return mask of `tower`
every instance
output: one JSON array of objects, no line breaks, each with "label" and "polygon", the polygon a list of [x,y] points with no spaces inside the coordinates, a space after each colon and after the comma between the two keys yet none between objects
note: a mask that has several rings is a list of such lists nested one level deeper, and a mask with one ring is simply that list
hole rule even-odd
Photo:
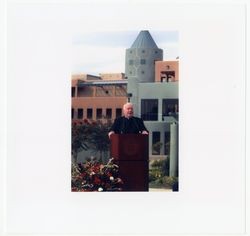
[{"label": "tower", "polygon": [[126,49],[125,68],[125,75],[128,79],[128,83],[127,92],[131,102],[134,104],[134,112],[135,116],[140,116],[139,111],[139,106],[140,106],[138,98],[138,84],[141,83],[154,82],[155,78],[155,61],[163,61],[163,49],[158,48],[151,35],[147,30],[141,31],[132,45],[129,49]]}]

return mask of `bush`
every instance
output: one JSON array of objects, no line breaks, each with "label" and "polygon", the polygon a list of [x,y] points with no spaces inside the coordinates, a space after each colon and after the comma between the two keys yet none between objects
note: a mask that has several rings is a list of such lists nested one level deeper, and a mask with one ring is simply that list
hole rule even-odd
[{"label": "bush", "polygon": [[167,159],[161,160],[156,160],[153,162],[149,171],[149,183],[150,187],[161,188],[170,188],[174,190],[172,191],[178,191],[178,177],[169,177],[169,157],[165,158]]},{"label": "bush", "polygon": [[76,192],[87,191],[122,191],[123,182],[119,176],[118,172],[119,168],[116,164],[113,163],[113,159],[110,159],[108,163],[104,165],[97,161],[96,160],[88,161],[78,164],[72,163],[72,176],[71,185],[72,191]]},{"label": "bush", "polygon": [[163,185],[167,187],[171,187],[171,188],[175,185],[176,185],[177,182],[178,184],[178,177],[176,177],[164,176],[162,179],[162,181]]}]

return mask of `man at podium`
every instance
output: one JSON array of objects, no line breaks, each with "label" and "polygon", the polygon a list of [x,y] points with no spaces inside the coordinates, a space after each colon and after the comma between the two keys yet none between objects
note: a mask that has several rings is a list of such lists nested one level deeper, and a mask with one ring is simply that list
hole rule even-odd
[{"label": "man at podium", "polygon": [[137,117],[133,116],[133,103],[126,103],[123,107],[123,116],[119,118],[115,119],[113,124],[108,135],[111,141],[111,145],[110,152],[111,156],[119,167],[119,173],[123,181],[122,191],[148,191],[148,170],[149,166],[148,161],[148,131],[146,128],[142,119]]},{"label": "man at podium", "polygon": [[135,117],[133,115],[133,104],[128,102],[129,103],[124,104],[123,108],[123,112],[124,116],[115,119],[115,120],[111,128],[110,127],[110,132],[108,133],[109,139],[112,134],[139,134],[139,133],[148,135],[148,131],[145,126],[143,121],[141,118]]}]

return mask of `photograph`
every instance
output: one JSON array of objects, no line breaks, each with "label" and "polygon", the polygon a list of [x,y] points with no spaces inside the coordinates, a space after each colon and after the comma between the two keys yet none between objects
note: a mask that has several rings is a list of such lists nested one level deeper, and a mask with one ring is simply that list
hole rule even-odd
[{"label": "photograph", "polygon": [[178,124],[179,119],[178,90],[179,80],[178,31],[156,31],[142,30],[138,32],[133,31],[123,32],[97,32],[76,35],[72,46],[72,63],[75,73],[72,73],[72,106],[71,110],[72,126],[72,191],[82,192],[95,191],[178,191]]}]

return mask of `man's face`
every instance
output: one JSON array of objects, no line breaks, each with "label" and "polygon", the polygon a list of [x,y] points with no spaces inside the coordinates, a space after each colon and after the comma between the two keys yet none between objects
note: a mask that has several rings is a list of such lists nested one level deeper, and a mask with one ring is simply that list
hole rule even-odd
[{"label": "man's face", "polygon": [[133,116],[133,106],[129,104],[127,106],[126,104],[123,110],[124,114],[124,116],[127,118],[129,118]]}]

